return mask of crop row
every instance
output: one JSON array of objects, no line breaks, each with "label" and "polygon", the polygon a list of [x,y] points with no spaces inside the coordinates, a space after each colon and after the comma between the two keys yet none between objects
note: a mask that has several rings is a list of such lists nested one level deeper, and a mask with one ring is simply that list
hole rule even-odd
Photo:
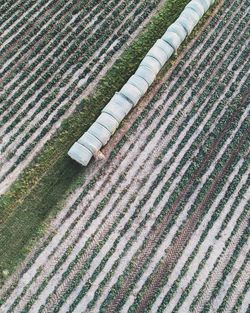
[{"label": "crop row", "polygon": [[[210,303],[212,303],[213,298],[216,294],[215,291],[218,293],[223,282],[225,281],[225,275],[229,274],[231,271],[225,270],[226,268],[229,269],[232,264],[237,258],[234,257],[234,255],[238,255],[241,251],[242,246],[248,239],[248,235],[246,236],[247,229],[249,228],[247,221],[249,217],[248,213],[249,205],[247,205],[243,208],[243,212],[239,212],[240,215],[235,226],[230,233],[230,237],[227,240],[225,244],[224,252],[216,261],[213,268],[207,277],[204,284],[200,289],[196,296],[193,300],[190,307],[192,312],[197,306],[199,301],[203,299],[203,294],[208,283],[212,284],[211,283],[210,278],[216,270],[221,260],[224,256],[224,254],[228,253],[226,260],[226,265],[224,271],[220,271],[217,275],[223,275],[224,277],[218,276],[216,278],[215,285],[216,286],[212,285],[211,294],[209,294]],[[203,310],[206,311],[209,306],[208,302],[203,304]],[[228,251],[230,244],[234,248]]]},{"label": "crop row", "polygon": [[[20,90],[12,96],[12,100],[6,103],[6,108],[13,104],[13,101],[19,97],[27,87],[27,83],[31,85],[43,74],[43,78],[45,83],[51,75],[56,72],[65,61],[65,69],[59,73],[59,77],[65,73],[70,67],[75,65],[77,60],[73,53],[76,51],[79,59],[80,53],[85,51],[93,41],[99,40],[96,33],[92,34],[95,29],[97,25],[100,26],[99,33],[103,26],[105,13],[106,12],[101,11],[102,20],[97,20],[96,22],[86,29],[84,29],[88,24],[101,10],[101,6],[100,5],[93,9],[93,11],[81,26],[81,30],[75,34],[69,37],[69,41],[62,40],[68,32],[63,32],[61,37],[57,38],[41,53],[41,49],[40,45],[34,52],[33,55],[38,57],[35,63],[27,68],[27,73],[24,72],[24,75],[33,71],[35,66],[40,65],[44,65],[40,68],[39,66],[38,73],[33,74],[26,84],[24,84]],[[119,6],[116,9],[116,5],[120,2],[117,0],[113,0],[110,5],[110,10],[114,9],[117,10],[117,14],[123,10],[123,7]],[[51,56],[44,64],[40,64],[46,57],[55,47],[56,50]],[[14,114],[20,108],[11,107]],[[41,86],[36,86],[32,87],[36,90],[44,84],[40,81]],[[22,82],[24,77],[21,76],[17,82]],[[83,17],[87,13],[89,8],[86,8]],[[44,76],[49,68],[48,77]],[[71,57],[66,64],[65,60],[66,61],[69,56]],[[9,118],[13,115],[7,115],[6,118]],[[52,37],[53,38],[56,36],[52,32]],[[61,25],[59,25],[58,32],[61,28]],[[92,39],[87,38],[90,34]],[[78,49],[82,47],[83,51]],[[15,83],[14,87],[18,86]],[[92,42],[88,42],[89,39]],[[65,50],[68,46],[68,48],[65,52]],[[50,68],[53,63],[53,65],[50,70]],[[84,60],[87,61],[86,57]],[[59,35],[62,33],[60,31]],[[57,58],[60,56],[59,60]]]},{"label": "crop row", "polygon": [[[110,275],[111,275],[111,274],[110,273]],[[79,293],[79,295],[80,295],[80,294]]]},{"label": "crop row", "polygon": [[[28,107],[23,109],[20,105],[20,103],[14,108],[14,112],[19,109],[22,108],[22,113],[17,116],[10,125],[6,128],[5,134],[10,131],[21,122],[23,123],[28,121],[32,121],[37,114],[41,112],[48,107],[49,108],[52,104],[49,103],[56,98],[57,94],[61,95],[60,94],[60,89],[66,86],[59,87],[53,91],[52,87],[60,82],[61,78],[65,74],[66,70],[70,68],[72,62],[69,62],[69,64],[64,65],[63,69],[58,73],[57,78],[50,82],[44,81],[47,82],[47,86],[39,92],[34,101],[28,103]],[[26,97],[21,99],[20,101],[23,106],[26,102],[32,95],[36,91],[33,91],[30,95],[26,95]],[[50,95],[41,103],[39,107],[36,107],[37,103],[41,97],[44,97],[50,91]],[[89,49],[88,53],[84,53],[87,60],[95,50],[95,46],[93,49]],[[68,83],[68,79],[70,78],[73,73],[67,75],[65,83]],[[111,39],[105,47],[106,51],[113,39]],[[27,119],[27,113],[29,112],[33,113],[32,116]],[[74,83],[76,87],[80,78],[78,77]],[[48,75],[51,76],[54,70],[54,66],[51,70],[52,72],[48,72]],[[35,89],[39,88],[43,86],[38,83]],[[16,136],[24,130],[26,128],[21,128],[20,132],[17,133]],[[60,63],[63,62],[63,58],[59,63],[54,65],[60,66]],[[32,112],[33,107],[36,110]],[[10,112],[11,115],[13,112]],[[100,44],[102,43],[98,43],[98,45]],[[83,64],[84,65],[85,61]]]},{"label": "crop row", "polygon": [[[25,50],[20,52],[17,56],[5,69],[9,71],[14,65],[18,65],[11,71],[11,75],[8,75],[3,82],[4,85],[8,84],[16,75],[21,70],[26,70],[27,68],[28,73],[22,73],[22,75],[28,74],[33,70],[35,66],[43,64],[42,61],[47,59],[49,55],[55,58],[59,56],[60,54],[65,52],[65,48],[74,40],[78,38],[76,37],[81,33],[91,20],[95,17],[99,23],[103,20],[100,17],[106,9],[99,5],[91,6],[91,2],[90,4],[80,11],[79,17],[85,20],[79,25],[80,20],[78,18],[72,23],[70,23],[71,19],[69,15],[67,15],[68,11],[64,12],[64,14],[57,24],[56,24],[49,34],[40,34],[40,36],[34,38],[29,45],[24,46]],[[29,52],[29,60],[35,59],[31,67],[29,61],[28,65],[25,61],[26,57],[25,51]],[[109,5],[109,10],[112,10],[119,1],[112,1]],[[22,60],[22,57],[25,57],[19,65],[18,61]],[[85,33],[85,37],[86,35],[89,33]],[[98,15],[99,19],[97,19]]]}]

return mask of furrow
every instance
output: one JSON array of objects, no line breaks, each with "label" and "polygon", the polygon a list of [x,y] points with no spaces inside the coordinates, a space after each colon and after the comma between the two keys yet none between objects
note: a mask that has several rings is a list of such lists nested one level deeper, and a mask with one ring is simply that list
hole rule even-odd
[{"label": "furrow", "polygon": [[[198,294],[199,288],[203,283],[207,276],[206,274],[211,270],[216,263],[218,258],[219,258],[224,254],[225,244],[229,239],[232,233],[232,229],[236,226],[239,218],[242,212],[238,210],[230,221],[229,225],[223,232],[223,236],[221,240],[216,239],[216,234],[214,235],[211,231],[210,235],[213,239],[216,244],[217,249],[214,249],[210,257],[207,261],[203,269],[197,278],[197,283],[193,285],[188,287],[184,282],[180,284],[179,290],[179,294],[175,298],[171,299],[170,304],[169,302],[169,307],[173,309],[174,312],[182,307],[190,306],[190,303],[196,296]],[[181,299],[182,293],[185,288],[189,288],[188,293],[184,301]],[[185,276],[189,281],[192,276],[187,276],[192,273],[191,266],[190,269]],[[220,222],[218,219],[214,227],[212,225],[212,230],[215,227],[220,226]],[[197,264],[198,260],[198,256],[190,266]],[[242,205],[246,205],[246,201],[243,199],[241,203]],[[209,241],[209,237],[205,241],[208,245]],[[190,241],[190,248],[192,243],[194,241]],[[213,222],[211,219],[209,223]],[[203,227],[209,227],[207,225]],[[215,212],[213,215],[217,214]],[[235,240],[235,245],[237,242]],[[216,230],[219,231],[219,229]]]},{"label": "furrow", "polygon": [[[16,27],[16,25],[27,17],[32,16],[32,13],[30,14],[36,7],[39,7],[41,1],[35,2],[37,1],[31,0],[26,2],[23,6],[22,11],[18,10],[18,6],[15,6],[11,8],[11,9],[6,15],[2,15],[0,21],[0,41],[2,37],[3,37],[15,27]],[[16,4],[19,5],[21,1],[17,1]],[[11,12],[15,13],[15,15],[10,13]]]},{"label": "furrow", "polygon": [[245,284],[244,290],[241,296],[242,297],[239,297],[232,311],[232,313],[240,312],[247,313],[249,311],[250,307],[250,281],[249,279],[246,285]]},{"label": "furrow", "polygon": [[[104,7],[99,6],[95,7],[95,5],[89,13],[90,15],[95,14],[96,17],[89,21],[89,17],[86,17],[88,23],[83,28],[81,24],[78,27],[76,31],[71,35],[72,29],[66,34],[61,45],[54,46],[53,42],[57,42],[60,37],[61,31],[64,35],[63,29],[54,37],[52,42],[48,41],[49,47],[46,44],[37,54],[37,58],[35,58],[31,64],[26,62],[27,67],[21,68],[25,75],[25,70],[29,71],[34,70],[33,65],[38,63],[36,72],[31,74],[30,78],[31,82],[29,82],[30,87],[36,88],[38,82],[42,75],[45,75],[44,71],[49,71],[54,68],[53,76],[54,80],[57,75],[65,76],[63,69],[67,60],[68,60],[76,64],[77,60],[74,60],[72,54],[77,52],[84,45],[87,40],[105,22],[103,19],[99,22],[98,17],[101,18]],[[27,81],[22,80],[21,84],[16,87],[20,88],[12,95],[10,99],[6,98],[7,103],[12,105],[6,105],[6,109],[2,113],[2,121],[10,118],[10,122],[16,117],[20,115],[16,116],[19,112],[22,113],[25,109],[29,108],[32,99],[36,99],[36,95],[43,85],[40,86],[33,97],[24,102],[25,106],[17,110],[17,102],[23,100],[27,93]],[[50,77],[45,80],[44,84],[50,83],[52,78]],[[80,46],[76,49],[74,42],[75,39]],[[73,37],[69,44],[67,41],[68,37]],[[117,0],[113,0],[111,3],[112,5],[117,3]],[[22,91],[21,87],[23,86],[22,82],[26,88]],[[80,37],[81,39],[84,33],[85,35],[80,43]],[[112,9],[117,10],[116,5]],[[33,77],[37,77],[36,80],[33,81]],[[48,62],[49,60],[49,65],[45,66]],[[13,110],[14,114],[10,115]],[[39,44],[43,37],[42,38],[37,44]],[[23,93],[25,95],[21,97]],[[71,67],[67,70],[68,72]],[[32,54],[32,49],[30,53]],[[84,10],[84,12],[88,12]],[[39,73],[39,75],[35,74]]]},{"label": "furrow", "polygon": [[[12,133],[10,132],[8,131],[8,133]],[[7,138],[6,140],[8,141]],[[214,44],[214,43],[213,42],[213,44]]]},{"label": "furrow", "polygon": [[[30,55],[29,56],[29,60],[24,67],[21,67],[22,72],[20,75],[20,66],[15,67],[15,71],[11,70],[11,75],[3,82],[4,90],[3,96],[6,101],[10,96],[11,98],[19,87],[20,89],[20,82],[23,83],[29,79],[31,80],[34,76],[34,74],[42,74],[42,71],[46,65],[45,71],[49,69],[48,65],[55,60],[55,56],[59,57],[57,56],[61,53],[59,49],[65,49],[65,43],[69,44],[68,41],[69,38],[73,37],[76,32],[75,28],[80,22],[72,22],[72,18],[68,15],[64,15],[61,19],[54,31],[50,33],[50,36],[46,36],[42,41],[38,40],[35,48],[33,47]],[[84,18],[84,22],[85,28],[91,26],[95,22],[94,18],[90,23],[86,23],[86,19],[88,21],[90,16],[94,16],[98,17],[102,10],[98,5],[92,4],[92,10],[88,12],[88,6],[85,7],[84,10],[78,12],[75,16],[81,15],[82,18]],[[12,62],[16,66],[15,57],[14,55],[9,62],[8,60],[8,66],[10,66],[9,63]],[[6,108],[5,112],[8,113],[11,109]],[[53,34],[57,30],[59,31],[54,37]],[[20,56],[16,58],[20,61]],[[27,75],[26,71],[30,72]],[[87,5],[91,5],[91,1],[90,3]],[[100,9],[96,11],[98,7]],[[2,115],[4,111],[1,111]],[[82,34],[80,32],[78,35]]]},{"label": "furrow", "polygon": [[1,32],[1,36],[2,50],[4,50],[6,45],[12,40],[15,45],[15,37],[18,37],[21,32],[26,26],[26,22],[30,19],[34,21],[35,22],[37,17],[39,21],[40,17],[39,16],[41,12],[46,12],[46,8],[50,6],[53,2],[52,0],[47,2],[40,1],[36,2],[37,1],[31,1],[31,6],[29,2],[27,2],[23,7],[23,9],[21,15],[16,20],[14,16],[12,21],[12,19],[8,19],[5,24],[1,25],[5,27],[3,27],[4,32]]},{"label": "furrow", "polygon": [[[5,38],[3,38],[5,44],[3,46],[1,50],[1,56],[0,63],[1,65],[6,62],[6,55],[8,61],[8,54],[12,50],[13,50],[13,46],[17,49],[21,47],[24,40],[25,43],[25,37],[30,35],[28,34],[33,32],[33,30],[36,26],[41,24],[41,28],[36,35],[40,33],[40,31],[46,27],[48,23],[52,22],[49,18],[57,4],[58,4],[59,0],[50,0],[44,8],[40,11],[40,10],[34,14],[33,15],[33,19],[19,28],[19,31],[11,36],[5,40]],[[60,12],[62,9],[61,7],[58,11],[57,8],[54,13],[56,17]],[[2,74],[0,71],[0,76],[2,80]],[[65,2],[64,2],[63,6],[67,3]],[[45,22],[45,25],[42,24]]]}]

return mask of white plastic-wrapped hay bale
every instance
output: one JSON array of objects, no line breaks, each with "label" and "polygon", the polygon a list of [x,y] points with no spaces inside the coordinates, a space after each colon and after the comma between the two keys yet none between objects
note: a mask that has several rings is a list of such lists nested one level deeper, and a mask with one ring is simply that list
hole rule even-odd
[{"label": "white plastic-wrapped hay bale", "polygon": [[199,14],[190,8],[185,8],[185,9],[181,15],[182,18],[182,16],[184,17],[196,24],[198,23],[200,19]]},{"label": "white plastic-wrapped hay bale", "polygon": [[149,86],[146,80],[141,77],[137,75],[132,75],[127,82],[133,85],[139,89],[140,90],[142,95],[144,95],[146,92]]},{"label": "white plastic-wrapped hay bale", "polygon": [[101,148],[102,146],[102,142],[94,136],[88,132],[85,132],[81,138],[77,141],[78,143],[84,146],[90,151],[94,154],[98,152]]},{"label": "white plastic-wrapped hay bale", "polygon": [[196,26],[200,19],[199,15],[193,10],[189,8],[186,8],[181,15],[177,21],[181,23],[183,26],[188,32],[188,34],[190,34],[195,26]]},{"label": "white plastic-wrapped hay bale", "polygon": [[177,50],[181,43],[182,42],[180,37],[177,34],[173,32],[167,31],[162,37],[161,39],[168,43],[175,51]]},{"label": "white plastic-wrapped hay bale", "polygon": [[125,108],[112,101],[110,101],[104,108],[102,111],[103,112],[105,112],[111,115],[112,116],[120,123],[129,111],[132,107],[133,106],[130,102],[130,108],[128,111],[128,108]]},{"label": "white plastic-wrapped hay bale", "polygon": [[146,55],[140,64],[148,67],[157,75],[158,74],[162,67],[161,63],[155,58],[151,56],[147,55]]},{"label": "white plastic-wrapped hay bale", "polygon": [[93,155],[88,149],[77,142],[75,142],[68,152],[68,155],[77,162],[84,166],[86,166],[89,162]]},{"label": "white plastic-wrapped hay bale", "polygon": [[118,92],[116,92],[114,96],[111,98],[110,102],[113,103],[114,103],[122,108],[123,111],[127,113],[126,114],[130,111],[133,105],[132,105],[131,101],[130,101],[122,94]]},{"label": "white plastic-wrapped hay bale", "polygon": [[151,69],[146,66],[142,65],[141,64],[135,73],[135,75],[137,75],[143,78],[148,84],[150,86],[156,77],[156,75]]},{"label": "white plastic-wrapped hay bale", "polygon": [[185,8],[185,10],[188,8],[194,10],[199,16],[201,18],[205,12],[205,10],[203,6],[200,2],[199,0],[191,0],[193,1],[189,2]]},{"label": "white plastic-wrapped hay bale", "polygon": [[141,91],[138,88],[131,84],[127,82],[121,89],[119,93],[121,93],[123,95],[133,103],[134,106],[137,102],[138,102],[142,95]]},{"label": "white plastic-wrapped hay bale", "polygon": [[206,0],[199,0],[199,1],[205,10],[206,12],[210,6],[214,1]]},{"label": "white plastic-wrapped hay bale", "polygon": [[184,27],[180,24],[175,22],[176,23],[174,23],[168,27],[167,31],[176,33],[178,35],[181,40],[181,42],[185,39],[188,34],[187,33],[187,32]]},{"label": "white plastic-wrapped hay bale", "polygon": [[174,51],[173,47],[162,39],[158,39],[155,44],[156,47],[158,47],[163,50],[167,57],[167,61],[170,58]]},{"label": "white plastic-wrapped hay bale", "polygon": [[107,128],[100,124],[96,122],[94,122],[90,128],[89,127],[88,132],[94,136],[101,141],[102,144],[105,145],[107,143],[111,136],[111,133]]},{"label": "white plastic-wrapped hay bale", "polygon": [[147,56],[149,56],[153,57],[159,61],[162,67],[168,59],[168,57],[166,53],[159,47],[155,45],[148,51]]},{"label": "white plastic-wrapped hay bale", "polygon": [[102,112],[100,116],[97,118],[96,122],[97,122],[109,130],[109,131],[112,135],[118,127],[119,125],[118,121],[111,115],[105,112]]}]

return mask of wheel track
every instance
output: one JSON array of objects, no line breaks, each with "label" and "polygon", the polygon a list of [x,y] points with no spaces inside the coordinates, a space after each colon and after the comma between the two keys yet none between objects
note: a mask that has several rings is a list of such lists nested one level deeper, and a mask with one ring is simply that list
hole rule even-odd
[{"label": "wheel track", "polygon": [[[173,271],[169,277],[168,282],[155,302],[152,308],[155,312],[162,312],[167,306],[163,303],[167,303],[169,309],[174,309],[179,303],[181,299],[183,291],[187,289],[192,277],[193,277],[199,263],[199,260],[202,259],[208,250],[209,244],[214,243],[216,235],[226,215],[227,210],[230,210],[238,197],[238,192],[246,185],[246,179],[243,177],[230,198],[224,205],[224,210],[220,214],[220,219],[217,219],[205,237],[203,235],[203,231],[204,233],[208,224],[226,193],[230,185],[230,181],[232,181],[233,173],[225,185],[224,184],[223,190],[217,197],[209,211],[197,229],[192,236],[181,257],[178,261]],[[237,223],[240,213],[237,211],[231,219],[229,224],[223,233],[226,234],[228,239],[232,230]],[[218,251],[213,249],[209,259],[214,258],[213,254],[219,255]],[[234,173],[240,170],[241,166],[240,164],[234,169]],[[202,271],[196,279],[199,280],[203,276]],[[193,257],[192,256],[195,251],[198,251]],[[184,273],[183,271],[182,270],[187,267]],[[191,288],[189,295],[191,294]],[[182,304],[183,307],[184,302]]]},{"label": "wheel track", "polygon": [[250,128],[248,128],[248,133],[242,136],[240,142],[228,160],[220,173],[218,174],[209,190],[204,199],[197,209],[193,212],[191,216],[187,221],[185,225],[179,235],[175,237],[172,244],[166,251],[167,256],[162,264],[158,267],[157,271],[151,280],[149,287],[144,294],[142,300],[134,312],[145,312],[147,307],[148,303],[157,289],[162,285],[162,281],[173,267],[176,262],[178,257],[189,239],[191,235],[195,229],[197,223],[205,208],[208,204],[211,198],[214,193],[218,183],[219,183],[223,176],[227,173],[228,169],[233,162],[241,148],[246,138],[250,131]]},{"label": "wheel track", "polygon": [[[170,174],[169,172],[168,177]],[[157,190],[156,194],[158,192],[159,193]],[[187,144],[188,146],[188,143]],[[147,167],[148,169],[148,166]]]},{"label": "wheel track", "polygon": [[[216,266],[216,262],[224,255],[224,250],[228,244],[229,240],[231,243],[230,247],[232,251],[234,246],[238,243],[239,239],[243,232],[243,228],[239,229],[236,235],[232,235],[232,229],[227,226],[222,235],[226,237],[222,240],[215,242],[218,247],[219,251],[214,251],[214,254],[208,262],[198,278],[198,284],[194,285],[190,289],[188,296],[181,304],[181,307],[190,307],[191,312],[193,309],[192,300],[199,296],[201,290],[200,286],[207,280],[208,273],[211,272],[213,267]],[[233,217],[229,223],[233,228],[239,227],[238,222],[243,219],[245,227],[247,226],[247,221],[244,216],[243,218],[241,212],[237,212]],[[240,204],[247,205],[243,199]],[[246,213],[246,208],[242,211]],[[224,245],[225,239],[227,244]],[[229,237],[232,236],[232,238]],[[177,305],[175,308],[176,309]]]},{"label": "wheel track", "polygon": [[[175,228],[178,229],[178,225],[182,222],[177,219],[175,225],[171,228],[169,233],[168,234],[165,238],[163,243],[162,243],[160,247],[156,248],[158,249],[156,253],[165,254],[163,251],[164,251],[164,247],[165,247],[170,244],[172,239],[175,235]],[[156,216],[161,212],[162,208],[162,206],[156,210],[155,215]],[[147,237],[147,232],[142,240],[139,236],[137,241],[142,242],[143,242],[146,237]],[[118,269],[117,274],[115,273],[112,275],[112,279],[116,277],[114,276],[117,275],[123,271],[119,270]],[[83,302],[81,303],[79,303],[79,308],[82,307],[87,304]],[[186,215],[186,210],[187,209],[183,208],[183,215]],[[145,226],[148,230],[149,231],[152,225],[152,222],[150,226]],[[167,203],[165,202],[169,199],[165,198],[163,199],[163,203]],[[128,263],[128,261],[124,260],[119,263],[125,264],[123,262]],[[124,307],[124,311],[126,312],[128,311],[128,307]],[[93,311],[94,312],[98,310],[97,306]],[[89,297],[92,293],[93,295],[93,289],[92,291],[91,289]],[[153,269],[152,265],[152,261],[150,264],[150,268],[152,268]],[[183,216],[181,220],[183,220],[186,218],[184,217]],[[126,259],[130,259],[133,257],[131,256],[132,257],[130,257]],[[137,224],[139,225],[139,223],[136,222],[136,226]],[[110,284],[109,286],[108,290],[110,288]],[[134,249],[135,251],[138,249]],[[134,295],[135,295],[134,291],[133,294]],[[138,226],[139,227],[141,228],[141,226]],[[145,273],[144,271],[143,276]],[[154,219],[154,217],[151,218]],[[105,297],[105,295],[102,296]],[[87,296],[87,298],[86,301],[88,298]]]},{"label": "wheel track", "polygon": [[[182,198],[188,191],[190,187],[191,187],[189,182],[184,188],[180,193],[180,194],[174,202],[171,208],[168,212],[164,217],[162,221],[162,225],[166,225],[166,223],[177,206]],[[157,240],[155,239],[159,237],[162,232],[162,228],[159,227],[157,230],[153,231],[154,235],[153,237],[149,236],[149,243],[147,246],[147,250],[144,249],[140,254],[140,260],[144,260],[145,259],[145,255],[148,255]],[[112,311],[118,304],[121,299],[121,294],[123,293],[123,289],[130,285],[128,282],[129,277],[129,281],[131,281],[132,277],[130,276],[135,277],[137,271],[135,272],[131,271],[132,274],[128,275],[128,276],[127,280],[126,278],[124,283],[123,288],[121,288],[116,296],[115,300],[106,308],[108,313],[109,309],[110,310]],[[191,181],[200,173],[206,162],[210,157],[212,150],[210,150],[210,151],[206,156],[204,160],[201,163],[200,167],[195,171],[190,180]],[[216,146],[223,135],[226,131],[228,126],[227,124],[226,126],[221,133],[217,140],[215,141],[214,146]],[[133,262],[133,263],[138,265],[138,260],[137,260]],[[232,118],[234,117],[233,115]]]},{"label": "wheel track", "polygon": [[[194,309],[194,312],[201,312],[204,307],[209,300],[213,292],[213,288],[215,287],[222,275],[223,271],[227,265],[230,258],[236,246],[236,243],[232,242],[228,247],[226,252],[218,259],[218,263],[216,263],[216,267],[212,269],[214,270],[213,271],[209,277],[209,279],[206,283],[206,287],[205,289]],[[241,263],[239,259],[237,265]],[[214,306],[211,307],[215,310]],[[230,310],[226,312],[231,312],[231,310]],[[231,282],[233,280],[233,276],[232,278]],[[217,276],[215,274],[216,272]],[[233,275],[233,273],[230,274]],[[212,306],[212,301],[211,304]]]},{"label": "wheel track", "polygon": [[[182,223],[187,217],[188,212],[188,208],[190,208],[194,202],[197,196],[200,192],[207,180],[209,175],[211,174],[214,169],[214,168],[220,157],[220,155],[218,155],[211,165],[209,169],[204,175],[202,179],[201,179],[197,190],[193,193],[188,202],[186,206],[183,207],[181,213],[180,213],[175,221],[175,223],[172,227],[170,231],[171,232],[175,232],[179,228]],[[142,279],[138,282],[138,287],[136,287],[137,291],[132,291],[133,295],[131,295],[131,299],[137,294],[142,287],[143,286]],[[158,248],[158,250],[162,251],[162,255],[165,255],[164,250],[163,248]],[[145,272],[144,271],[143,276],[149,277],[149,273]],[[153,270],[155,266],[149,266],[153,269],[150,269],[150,274]],[[213,205],[217,206],[217,199],[213,204]],[[128,310],[128,306],[126,309],[124,306],[124,311]],[[143,277],[143,281],[147,280]],[[230,180],[227,183],[229,186]],[[223,152],[224,148],[220,150]],[[198,234],[196,238],[199,238]],[[210,212],[210,214],[212,209],[211,207]],[[168,282],[168,287],[170,287],[169,284]],[[176,276],[176,271],[174,273]],[[236,167],[236,171],[237,173],[237,169]],[[210,131],[213,132],[213,130]],[[191,250],[190,253],[191,255]],[[184,262],[183,260],[182,263]],[[129,299],[128,302],[130,301]]]},{"label": "wheel track", "polygon": [[[140,162],[139,162],[137,163],[142,163]],[[93,228],[93,227],[92,226],[92,228]]]}]

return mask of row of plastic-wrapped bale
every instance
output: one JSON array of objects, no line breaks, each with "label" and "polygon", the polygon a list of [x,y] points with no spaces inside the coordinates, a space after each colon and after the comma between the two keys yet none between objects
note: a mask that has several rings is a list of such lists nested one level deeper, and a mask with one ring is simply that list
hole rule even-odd
[{"label": "row of plastic-wrapped bale", "polygon": [[97,119],[78,141],[73,144],[68,153],[70,157],[79,163],[85,166],[89,163],[90,159],[94,155],[106,144],[121,122],[128,113],[138,102],[145,93],[156,77],[159,72],[166,62],[178,48],[187,35],[189,35],[202,16],[216,0],[192,0],[185,8],[177,20],[170,26],[162,37],[156,41],[154,45],[143,59],[134,75],[132,75],[120,91],[116,93],[102,111],[101,115]]}]

